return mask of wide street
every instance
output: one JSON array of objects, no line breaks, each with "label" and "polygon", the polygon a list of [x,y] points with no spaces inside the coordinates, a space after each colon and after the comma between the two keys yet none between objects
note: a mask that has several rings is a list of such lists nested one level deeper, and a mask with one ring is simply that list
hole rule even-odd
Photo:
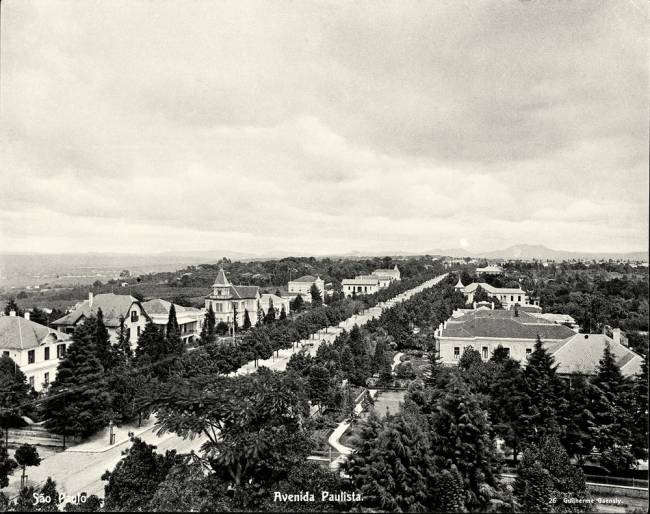
[{"label": "wide street", "polygon": [[[122,457],[122,453],[131,444],[128,439],[111,447],[99,445],[87,451],[79,451],[83,444],[44,458],[39,467],[28,468],[28,485],[40,485],[50,476],[56,481],[59,492],[71,496],[83,492],[103,497],[105,483],[100,479],[105,470],[111,470]],[[314,356],[321,342],[332,342],[342,330],[351,330],[355,324],[361,326],[391,307],[410,298],[415,294],[439,283],[446,275],[441,275],[372,308],[366,310],[363,314],[355,315],[340,323],[338,327],[320,330],[312,338],[301,341],[300,346]],[[137,435],[145,442],[156,445],[159,452],[174,449],[184,454],[192,450],[197,451],[205,439],[199,438],[192,440],[184,439],[173,434],[166,434],[161,437],[156,435],[154,426]],[[297,347],[280,351],[278,356],[270,359],[258,361],[258,366],[265,366],[273,370],[284,370],[291,355],[301,348]],[[20,485],[20,472],[16,471],[11,477],[9,486],[5,493],[10,497],[17,496]],[[247,374],[255,371],[255,364],[251,361],[239,369],[235,374]]]}]

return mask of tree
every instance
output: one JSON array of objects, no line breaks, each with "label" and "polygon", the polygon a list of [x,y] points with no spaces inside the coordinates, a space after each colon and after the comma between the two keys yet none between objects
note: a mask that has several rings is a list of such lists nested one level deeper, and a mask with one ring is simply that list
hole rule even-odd
[{"label": "tree", "polygon": [[9,482],[8,477],[18,466],[15,460],[9,457],[6,447],[2,444],[0,447],[0,489],[7,487]]},{"label": "tree", "polygon": [[30,387],[27,382],[26,376],[10,357],[3,355],[0,359],[0,427],[4,429],[5,433],[3,438],[6,442],[9,428],[24,426],[24,422],[20,416],[26,408],[27,403],[30,399]]},{"label": "tree", "polygon": [[211,303],[210,303],[207,311],[204,318],[204,321],[201,332],[199,342],[200,345],[210,345],[216,343],[216,319],[214,311]]},{"label": "tree", "polygon": [[489,394],[487,403],[491,421],[496,434],[500,436],[508,447],[512,449],[515,462],[520,451],[527,432],[527,425],[522,419],[530,400],[526,394],[523,373],[519,363],[513,359],[503,356],[498,347],[495,351],[491,360],[494,366],[494,371],[488,385]]},{"label": "tree", "polygon": [[293,301],[292,310],[296,312],[300,312],[304,307],[304,301],[301,295],[299,293]]},{"label": "tree", "polygon": [[591,511],[590,505],[586,503],[564,503],[564,499],[568,498],[587,499],[585,476],[580,468],[571,463],[568,454],[555,436],[545,436],[536,444],[531,445],[524,451],[514,488],[515,495],[526,511],[542,508],[542,512],[550,510],[551,498],[555,498],[555,505],[557,510],[580,511]]},{"label": "tree", "polygon": [[635,376],[632,386],[632,404],[633,406],[631,427],[632,431],[632,452],[637,459],[648,459],[647,443],[648,439],[648,354],[646,353],[644,357],[640,372]]},{"label": "tree", "polygon": [[34,495],[35,491],[34,487],[22,487],[16,500],[13,504],[11,510],[17,512],[29,512],[34,511]]},{"label": "tree", "polygon": [[612,352],[609,343],[607,343],[598,366],[597,372],[592,381],[593,385],[599,390],[600,394],[594,408],[595,436],[595,445],[601,453],[601,463],[611,469],[619,470],[628,469],[634,462],[631,447],[633,437],[631,428],[632,416],[634,409],[634,401],[631,392],[631,385],[623,376]]},{"label": "tree", "polygon": [[251,327],[252,326],[248,310],[246,308],[244,311],[243,330],[249,330]]},{"label": "tree", "polygon": [[43,512],[58,512],[60,502],[59,497],[59,493],[56,487],[56,483],[49,475],[43,487],[41,488],[40,493],[44,497],[50,500],[37,505],[38,508],[34,509],[35,510]]},{"label": "tree", "polygon": [[4,309],[4,315],[9,316],[13,310],[16,316],[23,316],[24,314],[23,310],[18,306],[14,298],[10,298],[7,303]]},{"label": "tree", "polygon": [[466,370],[470,369],[472,366],[483,363],[480,352],[470,347],[469,347],[464,350],[462,355],[458,363],[459,369]]},{"label": "tree", "polygon": [[97,312],[96,319],[90,318],[86,320],[86,324],[92,324],[94,320],[94,330],[93,339],[94,351],[97,358],[105,371],[110,370],[113,365],[113,357],[114,357],[109,334],[103,320],[103,313],[100,307]]},{"label": "tree", "polygon": [[47,314],[44,310],[40,309],[35,306],[33,306],[31,310],[30,317],[30,321],[46,326],[49,326],[49,319]]},{"label": "tree", "polygon": [[21,487],[24,487],[26,475],[26,468],[40,465],[41,459],[35,447],[28,444],[23,444],[17,448],[14,454],[14,457],[18,465],[22,468]]},{"label": "tree", "polygon": [[269,303],[267,313],[265,317],[264,318],[264,323],[267,324],[271,324],[275,322],[275,308],[274,308],[272,299],[269,299]]},{"label": "tree", "polygon": [[[148,321],[138,340],[138,345],[136,349],[136,362],[138,367],[151,370],[154,377],[162,382],[166,381],[174,364],[179,354],[177,353],[171,353],[179,343],[180,337],[172,328],[172,333],[168,336],[164,334],[162,330],[152,323]],[[180,352],[180,347],[175,349]]]},{"label": "tree", "polygon": [[533,351],[529,356],[528,362],[523,372],[525,392],[528,398],[528,402],[521,420],[527,424],[526,435],[527,440],[533,441],[548,433],[558,433],[560,429],[557,417],[557,412],[566,410],[566,400],[561,382],[556,373],[557,366],[552,355],[544,347],[541,340],[538,336]]},{"label": "tree", "polygon": [[47,428],[57,434],[68,435],[88,436],[106,426],[110,414],[105,406],[110,405],[110,396],[106,390],[103,368],[96,356],[94,344],[94,327],[90,324],[84,324],[77,327],[72,338],[72,343],[68,346],[65,356],[58,365],[56,379],[49,388],[44,407]]},{"label": "tree", "polygon": [[117,333],[117,342],[112,348],[113,359],[112,357],[113,364],[117,365],[129,362],[133,357],[133,351],[131,347],[130,335],[125,325],[125,320],[123,316],[119,316],[119,325]]},{"label": "tree", "polygon": [[105,511],[124,511],[129,512],[146,511],[150,502],[154,496],[160,483],[164,481],[171,467],[179,461],[175,451],[167,451],[165,455],[161,455],[155,452],[155,446],[149,445],[136,437],[131,446],[112,472],[108,471],[102,475],[102,480],[107,481],[105,488]]},{"label": "tree", "polygon": [[283,304],[281,308],[281,309],[279,317],[280,320],[286,320],[287,318],[286,310],[284,304]]},{"label": "tree", "polygon": [[310,289],[311,303],[312,308],[318,307],[322,306],[323,302],[322,296],[320,290],[316,285],[317,284],[313,283]]},{"label": "tree", "polygon": [[331,397],[331,393],[330,374],[327,368],[319,365],[314,365],[309,369],[308,390],[309,398],[319,406],[319,411],[322,412],[322,406],[330,401]]},{"label": "tree", "polygon": [[102,505],[102,500],[98,496],[94,495],[87,495],[84,491],[79,495],[86,498],[85,502],[71,503],[67,503],[64,508],[64,512],[100,512]]},{"label": "tree", "polygon": [[158,486],[147,508],[151,512],[203,512],[213,510],[215,497],[229,500],[225,490],[225,484],[219,484],[221,491],[215,491],[214,484],[207,478],[203,466],[196,460],[185,459],[181,462],[177,463],[170,469],[165,478]]}]

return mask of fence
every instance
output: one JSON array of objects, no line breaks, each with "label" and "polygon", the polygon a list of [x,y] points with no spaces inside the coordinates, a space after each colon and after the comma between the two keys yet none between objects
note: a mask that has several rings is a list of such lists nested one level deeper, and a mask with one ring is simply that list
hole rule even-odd
[{"label": "fence", "polygon": [[619,477],[613,477],[605,475],[585,475],[586,481],[595,484],[601,484],[632,487],[648,488],[649,482],[647,479],[643,479]]}]

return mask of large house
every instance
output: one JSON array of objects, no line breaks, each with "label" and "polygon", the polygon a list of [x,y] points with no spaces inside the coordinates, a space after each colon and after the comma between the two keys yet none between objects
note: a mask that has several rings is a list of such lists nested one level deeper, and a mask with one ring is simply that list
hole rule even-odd
[{"label": "large house", "polygon": [[247,309],[251,323],[256,324],[258,317],[258,310],[261,306],[260,301],[261,299],[258,286],[237,286],[230,284],[223,269],[220,269],[212,288],[212,293],[205,298],[205,308],[209,309],[211,305],[217,322],[224,322],[228,324],[232,324],[236,312],[238,326],[242,327],[244,319],[244,313]]},{"label": "large house", "polygon": [[91,315],[96,316],[99,309],[102,310],[103,318],[112,342],[118,342],[120,325],[123,321],[132,348],[136,348],[138,339],[148,320],[148,317],[141,303],[134,297],[130,295],[120,295],[109,293],[94,295],[91,291],[87,300],[80,302],[66,315],[52,323],[58,329],[65,333],[70,334]]},{"label": "large house", "polygon": [[34,322],[29,319],[29,313],[26,313],[24,318],[16,315],[14,310],[9,315],[0,317],[0,351],[3,356],[10,357],[20,368],[25,375],[30,386],[37,392],[47,389],[50,383],[55,380],[57,368],[60,360],[65,356],[67,346],[71,341],[70,335]]},{"label": "large house", "polygon": [[399,270],[397,264],[391,269],[378,269],[372,272],[372,275],[380,277],[389,277],[391,281],[396,280],[398,281],[401,280],[401,274]]},{"label": "large house", "polygon": [[479,287],[487,293],[491,297],[496,297],[501,303],[504,309],[511,309],[516,305],[524,306],[530,304],[530,299],[524,290],[519,287],[515,288],[498,288],[486,283],[471,283],[465,287],[459,277],[458,283],[453,287],[457,290],[463,293],[468,304],[473,304],[475,294]]},{"label": "large house", "polygon": [[301,295],[304,301],[311,302],[311,289],[314,284],[319,290],[321,295],[321,299],[324,299],[325,287],[324,281],[318,276],[306,275],[288,282],[288,292],[290,296],[294,297]]},{"label": "large house", "polygon": [[444,364],[457,364],[464,351],[468,348],[472,348],[480,353],[483,360],[488,360],[499,345],[506,349],[513,359],[525,363],[528,355],[533,352],[538,335],[559,365],[557,370],[561,374],[570,374],[578,372],[589,374],[594,373],[607,342],[611,348],[624,375],[633,375],[639,372],[642,361],[641,357],[621,343],[620,330],[614,329],[611,336],[603,334],[578,334],[569,327],[524,311],[481,309],[473,310],[461,309],[454,312],[451,318],[439,326],[435,332],[440,358]]},{"label": "large house", "polygon": [[504,271],[502,267],[497,265],[488,265],[484,267],[476,267],[476,274],[479,275],[483,274],[488,275],[494,275],[492,276],[502,275]]},{"label": "large house", "polygon": [[[203,310],[190,307],[185,307],[175,304],[174,305],[181,338],[186,343],[191,343],[200,336],[205,314]],[[161,299],[153,299],[142,303],[144,310],[152,323],[164,329],[167,324],[172,303]]]},{"label": "large house", "polygon": [[344,279],[342,282],[342,290],[346,297],[373,294],[379,291],[380,287],[380,281],[378,277],[374,276],[361,276],[351,279]]}]

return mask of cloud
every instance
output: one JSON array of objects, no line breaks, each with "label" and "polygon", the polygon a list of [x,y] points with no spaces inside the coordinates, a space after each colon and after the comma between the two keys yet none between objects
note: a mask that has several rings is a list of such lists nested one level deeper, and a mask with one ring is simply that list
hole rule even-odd
[{"label": "cloud", "polygon": [[272,247],[306,254],[355,250],[426,250],[471,241],[473,249],[491,249],[514,243],[542,243],[556,248],[591,250],[634,250],[647,248],[648,173],[647,114],[648,71],[645,24],[632,4],[604,2],[438,2],[434,8],[421,2],[377,3],[354,2],[191,2],[181,10],[176,2],[98,2],[94,1],[10,2],[2,6],[2,176],[11,187],[0,190],[0,235],[3,250],[140,251],[223,248],[261,253]]}]

